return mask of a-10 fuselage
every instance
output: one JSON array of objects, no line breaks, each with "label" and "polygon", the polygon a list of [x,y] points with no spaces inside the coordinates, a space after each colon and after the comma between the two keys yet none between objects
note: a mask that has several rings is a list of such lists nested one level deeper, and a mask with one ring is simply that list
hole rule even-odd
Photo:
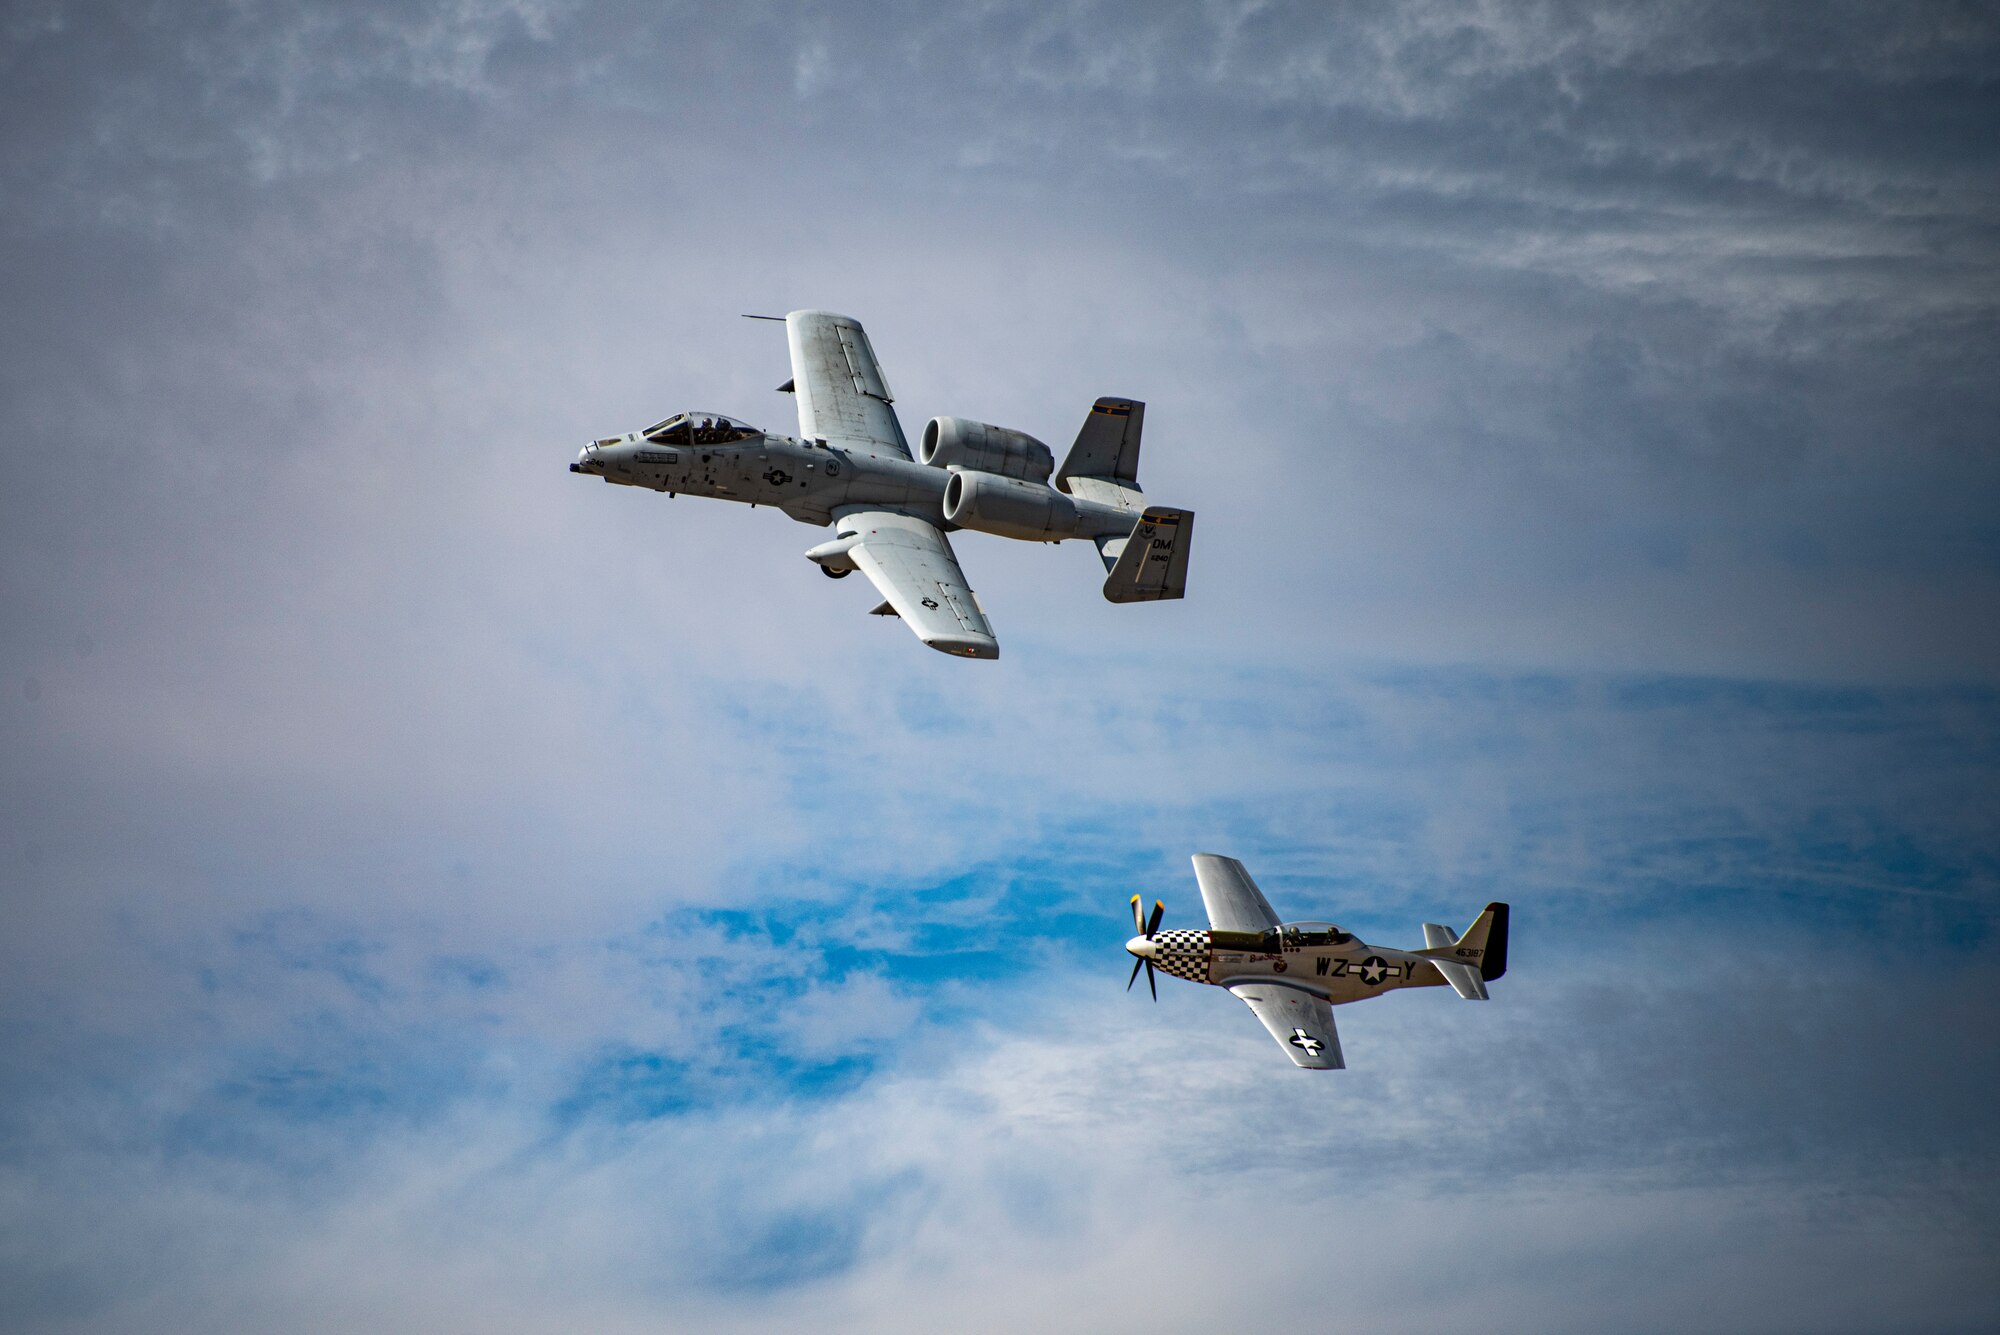
[{"label": "a-10 fuselage", "polygon": [[892,510],[920,517],[947,530],[966,527],[1039,542],[1130,533],[1136,516],[1131,510],[1064,495],[1045,483],[962,470],[981,483],[1047,511],[1049,519],[1033,523],[991,523],[970,512],[956,523],[947,511],[946,494],[958,469],[927,465],[859,443],[833,444],[762,432],[716,415],[691,415],[642,431],[587,444],[571,467],[574,472],[597,475],[612,483],[774,507],[801,522],[827,526],[845,509]]},{"label": "a-10 fuselage", "polygon": [[[1136,936],[1126,949],[1152,962],[1160,971],[1191,981],[1220,985],[1251,980],[1282,980],[1323,995],[1335,1005],[1360,1000],[1394,988],[1448,985],[1448,980],[1423,954],[1370,945],[1327,925],[1290,924],[1260,933],[1181,929],[1160,931],[1150,938]],[[1481,950],[1461,950],[1467,964],[1478,969]]]}]

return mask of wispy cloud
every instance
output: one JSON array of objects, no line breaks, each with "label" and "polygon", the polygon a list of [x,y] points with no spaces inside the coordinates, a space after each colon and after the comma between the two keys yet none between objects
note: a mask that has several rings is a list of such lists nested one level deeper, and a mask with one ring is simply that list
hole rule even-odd
[{"label": "wispy cloud", "polygon": [[[734,903],[688,904],[599,937],[439,919],[440,889],[414,887],[404,910],[290,912],[237,928],[170,935],[156,918],[121,959],[127,992],[46,990],[12,1045],[11,1173],[24,1214],[83,1231],[101,1211],[125,1210],[121,1247],[168,1252],[197,1281],[170,1283],[137,1266],[62,1268],[67,1240],[21,1257],[23,1317],[48,1318],[61,1283],[93,1322],[160,1308],[195,1323],[254,1266],[272,1319],[424,1321],[478,1274],[523,1330],[602,1303],[610,1321],[777,1322],[798,1301],[862,1328],[914,1309],[1019,1313],[1006,1273],[1024,1266],[1107,1320],[1180,1320],[1150,1296],[1114,1304],[1125,1264],[1197,1255],[1216,1221],[1282,1202],[1244,1247],[1314,1275],[1327,1259],[1293,1230],[1329,1207],[1400,1221],[1338,1265],[1448,1269],[1514,1219],[1542,1219],[1533,1249],[1500,1249],[1518,1283],[1556,1251],[1610,1268],[1640,1246],[1679,1249],[1686,1283],[1803,1285],[1826,1193],[1869,1202],[1874,1222],[1833,1252],[1947,1324],[1978,1302],[1976,1238],[1994,1234],[1979,1185],[1995,1171],[1981,1068],[1995,877],[1976,797],[1991,776],[1992,703],[1980,694],[1808,690],[1672,680],[1598,682],[1402,672],[1169,694],[1134,722],[1124,708],[1066,734],[1097,748],[1123,736],[1127,773],[1169,773],[1176,750],[1204,768],[1198,795],[1151,784],[1099,794],[1089,769],[1029,796],[1033,776],[986,763],[954,831],[918,851],[845,839],[867,797],[799,809],[800,853],[744,850],[726,883]],[[1125,892],[1135,885],[1198,918],[1183,851],[1213,836],[1250,859],[1277,903],[1393,943],[1498,896],[1517,904],[1516,966],[1489,1008],[1424,994],[1343,1014],[1352,1069],[1335,1085],[1303,1085],[1229,997],[1170,985],[1158,1009],[1119,992]],[[385,1276],[378,1293],[329,1302],[322,1276],[359,1264]],[[1620,1199],[1631,1215],[1622,1232],[1600,1217],[1594,1246],[1540,1213],[1606,1215]],[[938,742],[929,724],[881,757],[890,772]],[[1947,1170],[1964,1185],[1918,1208],[1915,1184]],[[1430,1288],[1424,1310],[1445,1321],[1473,1296]],[[1759,1271],[1735,1270],[1739,1230],[1760,1236]],[[1888,1262],[1917,1235],[1935,1239],[1922,1267]],[[1361,1310],[1394,1313],[1393,1288],[1364,1286]],[[191,1210],[212,1223],[169,1244],[169,1221]],[[820,756],[799,754],[789,782],[811,784]],[[1280,1283],[1280,1301],[1310,1303],[1311,1284]],[[1708,1235],[1693,1229],[1689,1192],[1711,1213]],[[1578,1304],[1577,1329],[1613,1309]]]}]

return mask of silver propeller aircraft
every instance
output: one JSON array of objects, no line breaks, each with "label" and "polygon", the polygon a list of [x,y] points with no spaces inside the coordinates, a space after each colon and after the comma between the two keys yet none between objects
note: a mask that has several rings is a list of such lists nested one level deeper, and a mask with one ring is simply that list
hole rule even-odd
[{"label": "silver propeller aircraft", "polygon": [[1177,977],[1224,987],[1245,1001],[1298,1067],[1340,1070],[1344,1065],[1331,1006],[1365,1000],[1397,988],[1450,985],[1464,1000],[1488,1000],[1487,984],[1506,972],[1508,904],[1492,902],[1462,935],[1438,924],[1423,924],[1426,948],[1410,951],[1371,946],[1323,921],[1282,923],[1239,860],[1211,854],[1196,854],[1193,862],[1210,925],[1209,930],[1158,930],[1165,906],[1156,900],[1149,920],[1142,917],[1140,896],[1131,897],[1136,934],[1124,947],[1137,958],[1127,987],[1129,992],[1143,966],[1157,1001],[1156,968]]},{"label": "silver propeller aircraft", "polygon": [[800,522],[835,528],[836,536],[804,553],[833,579],[861,570],[885,600],[875,612],[899,617],[931,648],[969,658],[997,659],[998,643],[954,556],[946,532],[965,528],[1038,543],[1084,538],[1094,543],[1107,570],[1104,596],[1115,604],[1183,597],[1193,517],[1190,511],[1146,506],[1135,477],[1145,405],[1122,397],[1097,399],[1060,470],[1048,446],[1024,433],[955,417],[932,418],[913,458],[868,338],[857,320],[821,310],[785,315],[793,377],[780,391],[796,393],[800,436],[767,433],[720,414],[691,412],[586,445],[569,469],[619,484],[773,506]]}]

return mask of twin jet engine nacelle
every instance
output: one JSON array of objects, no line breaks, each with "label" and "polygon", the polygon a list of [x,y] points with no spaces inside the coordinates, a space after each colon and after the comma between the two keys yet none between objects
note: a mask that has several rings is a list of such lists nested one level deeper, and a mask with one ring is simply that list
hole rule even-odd
[{"label": "twin jet engine nacelle", "polygon": [[1078,534],[1081,517],[1074,501],[1039,481],[1025,481],[980,471],[954,469],[947,482],[943,502],[944,517],[954,526],[1025,540],[1056,541]]},{"label": "twin jet engine nacelle", "polygon": [[975,470],[1008,478],[1047,482],[1055,464],[1049,446],[1025,433],[965,419],[941,417],[932,419],[925,427],[919,451],[919,461],[926,466]]}]

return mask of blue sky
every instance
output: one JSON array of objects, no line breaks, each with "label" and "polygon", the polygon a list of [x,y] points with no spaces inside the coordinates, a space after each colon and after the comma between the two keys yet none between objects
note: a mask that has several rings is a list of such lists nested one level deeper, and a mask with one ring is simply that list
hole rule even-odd
[{"label": "blue sky", "polygon": [[[1215,1329],[1266,1321],[1510,1330],[1983,1330],[2000,1317],[1994,1120],[2000,691],[1993,10],[1987,7],[1248,5],[203,7],[125,14],[17,4],[0,27],[0,422],[0,1270],[0,1319],[19,1330]],[[961,536],[957,550],[1003,641],[997,664],[947,661],[798,558],[816,533],[776,515],[594,486],[563,471],[578,442],[694,405],[785,427],[783,340],[737,315],[816,306],[865,321],[912,430],[936,413],[1015,425],[1062,448],[1097,394],[1147,400],[1147,492],[1200,514],[1188,600],[1111,608],[1089,553]],[[1396,945],[1502,898],[1516,906],[1512,968],[1485,1007],[1428,992],[1340,1012],[1348,1071],[1296,1073],[1229,997],[1166,980],[1158,1006],[1123,991],[1130,893],[1198,921],[1189,853],[1241,856],[1280,908]]]}]

